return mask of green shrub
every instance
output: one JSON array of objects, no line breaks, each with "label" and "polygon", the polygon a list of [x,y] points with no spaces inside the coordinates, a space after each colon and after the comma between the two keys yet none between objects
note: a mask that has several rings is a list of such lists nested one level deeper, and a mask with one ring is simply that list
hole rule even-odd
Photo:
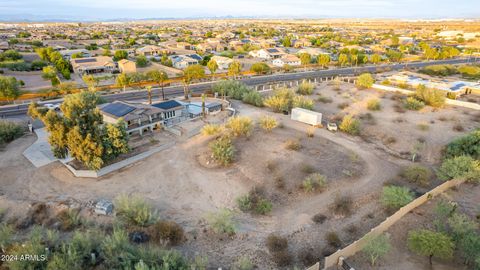
[{"label": "green shrub", "polygon": [[314,84],[309,82],[305,80],[304,80],[298,85],[297,92],[298,94],[305,95],[309,95],[313,94],[313,93],[315,86]]},{"label": "green shrub", "polygon": [[263,98],[261,94],[257,91],[251,90],[252,91],[245,92],[242,97],[242,101],[245,103],[258,107],[262,107],[264,106],[263,102]]},{"label": "green shrub", "polygon": [[249,117],[243,116],[237,116],[229,119],[226,124],[225,127],[230,130],[231,134],[236,137],[239,136],[250,136],[251,133],[253,128],[253,122]]},{"label": "green shrub", "polygon": [[159,221],[151,225],[148,229],[149,234],[152,240],[159,244],[162,241],[168,241],[168,243],[172,245],[176,245],[180,243],[184,240],[184,232],[182,227],[178,224],[172,221]]},{"label": "green shrub", "polygon": [[263,116],[259,119],[259,123],[261,127],[265,130],[269,132],[278,126],[278,122],[277,121],[274,117],[268,116]]},{"label": "green shrub", "polygon": [[241,211],[246,212],[254,212],[257,214],[265,215],[272,211],[272,204],[265,196],[262,190],[256,189],[252,189],[248,194],[237,198],[237,203]]},{"label": "green shrub", "polygon": [[408,97],[404,102],[403,104],[405,109],[412,110],[418,110],[422,109],[425,105],[425,103],[413,97]]},{"label": "green shrub", "polygon": [[384,234],[382,234],[375,237],[371,237],[367,240],[367,244],[363,247],[362,252],[363,252],[368,256],[370,260],[371,266],[375,266],[375,262],[380,258],[384,256],[390,251],[391,247],[390,240],[388,236]]},{"label": "green shrub", "polygon": [[13,227],[4,223],[0,223],[0,247],[2,250],[6,250],[8,246],[12,243],[13,243],[13,239],[14,231]]},{"label": "green shrub", "polygon": [[371,88],[375,81],[371,74],[369,73],[365,73],[358,76],[358,77],[356,81],[356,86],[359,88]]},{"label": "green shrub", "polygon": [[445,159],[440,167],[437,172],[437,176],[443,181],[460,178],[464,178],[470,181],[480,182],[480,161],[476,160],[469,156],[458,156],[451,158]]},{"label": "green shrub", "polygon": [[157,220],[157,214],[147,202],[142,198],[138,195],[131,196],[125,195],[121,195],[115,199],[115,203],[116,215],[122,220],[126,222],[131,225],[140,226],[147,226],[153,223]]},{"label": "green shrub", "polygon": [[390,209],[396,210],[406,205],[414,199],[413,193],[406,187],[392,186],[387,186],[383,188],[383,192],[381,198],[382,204],[385,206]]},{"label": "green shrub", "polygon": [[336,196],[334,201],[333,208],[333,212],[337,215],[348,216],[352,211],[353,205],[353,201],[350,195],[343,195],[341,196]]},{"label": "green shrub", "polygon": [[225,95],[237,100],[242,100],[244,94],[253,90],[245,84],[239,81],[233,80],[224,80],[226,81],[221,81],[213,85],[212,90],[213,92],[217,93],[221,96]]},{"label": "green shrub", "polygon": [[245,256],[242,256],[236,260],[233,266],[233,270],[250,270],[254,269],[254,265],[253,264],[249,258]]},{"label": "green shrub", "polygon": [[337,233],[333,232],[329,232],[328,234],[327,232],[326,239],[327,241],[330,246],[337,248],[341,247],[342,243],[343,244],[339,237]]},{"label": "green shrub", "polygon": [[57,217],[60,222],[60,229],[66,231],[67,231],[71,230],[80,225],[81,225],[82,221],[82,220],[79,214],[79,210],[77,209],[66,209],[58,213]]},{"label": "green shrub", "polygon": [[295,96],[292,101],[292,105],[293,107],[297,107],[309,110],[313,110],[314,106],[314,101],[311,99],[304,96]]},{"label": "green shrub", "polygon": [[0,121],[0,145],[4,143],[6,143],[10,142],[23,135],[24,131],[24,129],[19,125],[15,123],[7,121]]},{"label": "green shrub", "polygon": [[221,133],[224,129],[222,126],[215,124],[206,124],[201,130],[201,134],[205,136],[217,135]]},{"label": "green shrub", "polygon": [[445,157],[450,158],[458,156],[466,155],[470,156],[475,159],[480,160],[480,129],[477,129],[466,135],[456,139],[447,145],[445,152]]},{"label": "green shrub", "polygon": [[236,228],[235,229],[235,224],[233,220],[233,212],[225,208],[220,210],[220,211],[216,213],[212,213],[209,215],[207,217],[208,224],[215,233],[225,233],[231,235],[235,234]]},{"label": "green shrub", "polygon": [[274,252],[272,255],[272,260],[280,267],[284,267],[290,265],[293,258],[292,257],[288,250],[281,250],[283,251]]},{"label": "green shrub", "polygon": [[303,180],[302,184],[302,188],[307,192],[319,192],[323,191],[326,187],[327,184],[325,176],[318,173],[312,173]]},{"label": "green shrub", "polygon": [[212,141],[209,146],[213,156],[214,160],[224,166],[226,166],[233,162],[236,150],[229,136],[222,136]]},{"label": "green shrub", "polygon": [[367,109],[371,111],[377,111],[381,110],[381,105],[379,100],[375,98],[373,99],[368,100],[367,105]]},{"label": "green shrub", "polygon": [[441,107],[445,104],[446,96],[444,92],[440,90],[427,88],[423,85],[419,85],[415,92],[415,96],[417,99],[422,101],[427,105],[434,107]]},{"label": "green shrub", "polygon": [[287,112],[291,110],[293,103],[293,98],[296,96],[293,90],[286,88],[280,88],[275,90],[273,95],[265,99],[264,104],[275,112]]},{"label": "green shrub", "polygon": [[339,124],[339,129],[344,132],[353,135],[358,135],[360,132],[360,122],[351,115],[346,115],[343,119],[340,125]]},{"label": "green shrub", "polygon": [[407,167],[403,170],[402,175],[409,182],[418,184],[422,186],[427,186],[429,185],[432,174],[429,168],[419,165],[414,165]]},{"label": "green shrub", "polygon": [[329,97],[319,96],[317,99],[317,101],[324,103],[332,103],[333,101],[333,99]]}]

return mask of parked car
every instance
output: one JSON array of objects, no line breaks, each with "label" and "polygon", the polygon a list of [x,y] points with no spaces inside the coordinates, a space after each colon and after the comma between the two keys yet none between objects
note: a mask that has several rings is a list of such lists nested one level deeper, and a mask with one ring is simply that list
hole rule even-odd
[{"label": "parked car", "polygon": [[56,104],[46,103],[48,104],[44,104],[42,105],[50,110],[52,110],[59,111],[60,109],[60,104]]},{"label": "parked car", "polygon": [[333,122],[328,122],[327,126],[327,130],[332,131],[337,131],[338,129],[337,124]]}]

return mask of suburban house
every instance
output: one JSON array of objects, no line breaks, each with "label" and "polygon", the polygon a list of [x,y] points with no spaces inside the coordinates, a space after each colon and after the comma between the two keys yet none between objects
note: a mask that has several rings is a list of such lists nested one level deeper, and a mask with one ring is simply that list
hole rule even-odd
[{"label": "suburban house", "polygon": [[178,42],[176,45],[177,48],[179,49],[190,50],[192,49],[192,45],[186,42]]},{"label": "suburban house", "polygon": [[322,49],[318,48],[314,48],[308,47],[309,48],[304,48],[297,51],[298,56],[299,55],[305,53],[306,53],[312,56],[313,57],[319,57],[317,56],[324,54],[329,55],[331,54]]},{"label": "suburban house", "polygon": [[66,50],[66,49],[64,50],[59,50],[59,52],[65,60],[69,60],[71,59],[73,55],[78,55],[81,56],[77,58],[91,57],[91,55],[89,51],[85,49]]},{"label": "suburban house", "polygon": [[175,55],[170,57],[170,58],[172,61],[173,67],[177,68],[178,69],[184,69],[189,66],[197,64],[202,60],[202,57],[196,54],[193,54],[189,55]]},{"label": "suburban house", "polygon": [[286,65],[293,66],[300,66],[301,64],[301,60],[297,56],[289,54],[286,54],[279,58],[273,60],[273,65],[277,67],[282,67]]},{"label": "suburban house", "polygon": [[72,59],[70,60],[74,73],[81,74],[92,74],[107,73],[111,73],[117,67],[111,57],[103,56],[98,57],[80,58]]},{"label": "suburban house", "polygon": [[233,59],[226,57],[214,55],[211,59],[216,61],[217,65],[218,65],[219,69],[224,70],[228,69],[230,65],[233,61]]},{"label": "suburban house", "polygon": [[267,60],[279,58],[286,53],[282,50],[277,48],[270,48],[268,49],[261,49],[257,51],[252,51],[248,54],[250,55],[257,58],[267,59]]},{"label": "suburban house", "polygon": [[136,71],[136,63],[132,61],[125,59],[123,59],[118,61],[118,67],[120,72],[123,73],[135,73]]},{"label": "suburban house", "polygon": [[128,135],[138,134],[142,135],[146,131],[152,131],[160,128],[163,126],[168,126],[182,121],[187,115],[185,106],[179,102],[174,100],[169,100],[151,104],[133,103],[122,101],[115,101],[110,103],[99,105],[99,109],[103,117],[104,122],[109,123],[117,123],[122,119],[125,123]]},{"label": "suburban house", "polygon": [[294,40],[294,47],[296,48],[307,47],[312,45],[312,44],[310,40],[305,38],[300,39]]},{"label": "suburban house", "polygon": [[158,46],[152,45],[149,45],[145,46],[136,50],[136,52],[138,55],[142,55],[148,57],[157,56],[165,54],[171,54],[171,52],[167,49]]}]

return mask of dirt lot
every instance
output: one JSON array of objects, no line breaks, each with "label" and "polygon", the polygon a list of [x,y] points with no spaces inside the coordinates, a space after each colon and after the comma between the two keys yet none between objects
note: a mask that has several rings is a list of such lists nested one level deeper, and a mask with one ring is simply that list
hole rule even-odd
[{"label": "dirt lot", "polygon": [[[23,150],[36,139],[32,136],[25,136],[11,143],[0,154],[1,193],[0,206],[9,207],[9,216],[24,212],[30,202],[38,201],[61,202],[70,201],[84,206],[101,198],[113,199],[121,193],[139,193],[159,209],[162,218],[177,221],[186,229],[188,240],[177,248],[188,256],[207,255],[210,267],[230,267],[233,261],[241,255],[246,255],[261,269],[278,269],[265,247],[265,239],[270,233],[275,232],[289,239],[289,251],[294,257],[293,265],[301,267],[310,265],[358,238],[387,217],[379,202],[379,195],[384,183],[396,178],[401,168],[411,163],[398,153],[411,150],[412,141],[424,135],[427,148],[421,152],[422,162],[433,164],[438,161],[440,148],[454,137],[463,133],[451,130],[454,124],[460,122],[465,126],[465,132],[477,123],[472,121],[473,114],[464,114],[461,109],[446,108],[436,112],[429,111],[398,113],[392,108],[396,101],[387,96],[381,97],[383,111],[371,113],[376,120],[376,125],[364,124],[364,132],[372,132],[375,136],[367,142],[361,138],[316,128],[313,139],[306,136],[307,126],[290,120],[287,116],[235,102],[234,106],[240,113],[255,118],[268,113],[281,121],[283,127],[267,133],[257,128],[250,138],[242,138],[235,141],[235,145],[238,150],[234,164],[226,168],[206,165],[202,156],[206,156],[207,146],[211,138],[198,136],[180,142],[168,149],[101,179],[76,179],[58,162],[36,170],[22,155]],[[366,112],[364,102],[371,96],[383,96],[371,90],[358,91],[346,84],[341,87],[350,97],[336,92],[324,83],[317,89],[322,95],[333,99],[332,103],[316,102],[316,109],[326,116],[339,114],[338,104],[349,101],[352,105],[342,111],[361,114]],[[236,205],[236,198],[247,193],[254,187],[263,187],[273,203],[273,211],[265,217],[240,212]],[[232,238],[214,235],[206,228],[205,219],[207,214],[225,208],[235,209],[235,219],[238,233]],[[327,175],[328,187],[322,193],[306,194],[299,186],[304,177],[313,171]],[[335,199],[347,196],[351,202],[350,213],[342,214],[331,210]],[[298,139],[303,147],[298,151],[286,150],[285,143],[287,139]],[[335,231],[340,239],[339,245],[335,247],[327,243],[326,234]],[[397,141],[386,148],[376,136],[395,136]],[[418,121],[428,121],[430,128],[427,132],[415,128]],[[312,217],[320,213],[326,217],[322,222],[313,222]],[[278,176],[282,177],[285,184],[283,188],[277,187]],[[399,117],[406,118],[406,122],[396,123],[392,122]],[[443,115],[457,120],[435,120]]]},{"label": "dirt lot", "polygon": [[[394,270],[413,269],[431,269],[427,257],[422,257],[408,250],[406,242],[408,231],[422,228],[433,229],[434,209],[439,200],[448,200],[458,203],[458,211],[467,215],[475,221],[479,213],[480,197],[480,186],[473,186],[469,184],[464,184],[457,189],[451,190],[433,200],[428,202],[407,215],[394,225],[387,231],[391,238],[392,248],[388,255],[383,259],[379,263],[375,269],[390,269]],[[440,270],[455,269],[469,269],[469,267],[463,265],[463,261],[459,258],[450,261],[434,259],[432,269]],[[370,269],[371,267],[365,257],[362,253],[359,253],[349,259],[352,265],[359,269]]]}]

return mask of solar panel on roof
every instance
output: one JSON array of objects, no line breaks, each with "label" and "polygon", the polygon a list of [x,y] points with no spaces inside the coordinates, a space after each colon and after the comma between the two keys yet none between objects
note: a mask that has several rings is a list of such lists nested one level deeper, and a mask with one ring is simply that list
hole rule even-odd
[{"label": "solar panel on roof", "polygon": [[81,59],[76,59],[75,62],[78,63],[85,63],[96,62],[96,59],[94,58],[79,58]]},{"label": "solar panel on roof", "polygon": [[122,103],[111,103],[102,108],[101,110],[109,114],[119,117],[121,117],[135,110],[135,107],[130,106]]},{"label": "solar panel on roof", "polygon": [[170,100],[168,101],[163,102],[154,104],[151,105],[154,106],[154,107],[166,110],[181,106],[181,105],[178,101],[174,100]]}]

